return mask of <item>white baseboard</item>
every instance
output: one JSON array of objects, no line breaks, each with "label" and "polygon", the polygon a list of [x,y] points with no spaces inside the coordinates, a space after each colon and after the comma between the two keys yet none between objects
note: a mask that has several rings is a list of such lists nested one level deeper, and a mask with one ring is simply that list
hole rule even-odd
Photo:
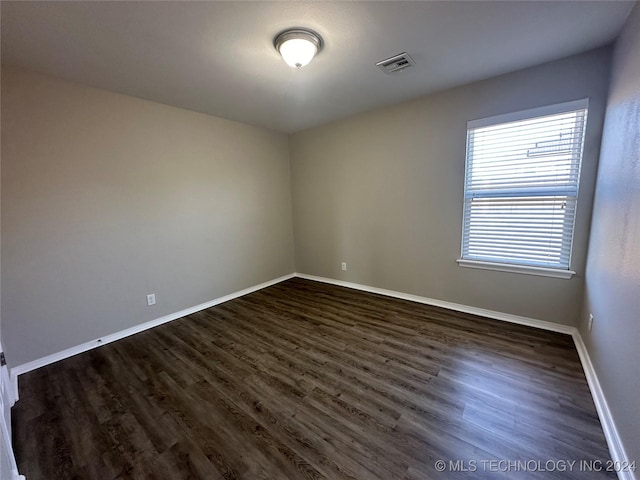
[{"label": "white baseboard", "polygon": [[[596,408],[610,452],[613,461],[623,465],[628,464],[629,460],[616,428],[604,394],[584,343],[580,334],[576,327],[510,314],[409,294],[395,291],[318,276],[296,273],[295,277],[321,282],[401,299],[476,315],[503,321],[571,335],[574,341]],[[618,472],[618,480],[634,480],[634,472]]]},{"label": "white baseboard", "polygon": [[2,458],[6,455],[8,457],[11,471],[11,479],[6,480],[13,480],[24,479],[24,476],[19,475],[13,450],[12,445],[11,437],[4,419],[4,415],[0,415],[0,434],[2,437],[2,451],[0,451],[0,458]]},{"label": "white baseboard", "polygon": [[[401,299],[508,322],[560,333],[571,335],[576,346],[613,461],[623,463],[629,461],[614,422],[603,392],[584,343],[577,328],[551,322],[444,301],[340,280],[298,273],[294,273],[218,298],[106,336],[18,366],[11,369],[11,379],[14,386],[14,398],[18,400],[18,376],[22,374],[55,362],[177,319],[245,295],[295,277],[321,282]],[[634,480],[634,472],[618,472],[618,480]]]},{"label": "white baseboard", "polygon": [[[11,386],[7,367],[3,364],[0,368],[0,463],[8,459],[8,464],[0,466],[0,472],[10,469],[10,479],[5,480],[24,480],[24,477],[19,475],[15,458],[12,446],[11,433],[11,408],[15,402],[13,391]],[[3,350],[1,343],[0,345],[0,351]]]},{"label": "white baseboard", "polygon": [[[574,342],[576,346],[594,402],[613,461],[622,465],[628,464],[631,459],[627,455],[624,446],[618,433],[610,410],[605,396],[590,358],[588,351],[577,328],[573,335]],[[633,480],[640,477],[635,476],[633,471],[619,471],[618,476],[619,480]]]},{"label": "white baseboard", "polygon": [[14,391],[14,398],[18,400],[18,377],[20,375],[78,354],[141,332],[197,312],[254,292],[281,282],[294,277],[296,275],[292,273],[215,299],[138,325],[107,335],[41,358],[11,368],[11,379]]},{"label": "white baseboard", "polygon": [[576,329],[574,327],[536,319],[459,304],[385,289],[317,276],[296,273],[296,277],[340,286],[415,302],[448,309],[465,313],[482,316],[489,318],[542,329],[572,335]]}]

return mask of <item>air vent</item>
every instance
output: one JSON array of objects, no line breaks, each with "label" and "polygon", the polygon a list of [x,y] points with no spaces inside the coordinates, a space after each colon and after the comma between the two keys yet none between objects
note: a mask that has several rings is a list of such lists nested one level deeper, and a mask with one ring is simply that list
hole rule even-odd
[{"label": "air vent", "polygon": [[414,61],[406,52],[404,52],[389,58],[375,64],[386,73],[392,73],[400,71],[405,69],[416,64]]}]

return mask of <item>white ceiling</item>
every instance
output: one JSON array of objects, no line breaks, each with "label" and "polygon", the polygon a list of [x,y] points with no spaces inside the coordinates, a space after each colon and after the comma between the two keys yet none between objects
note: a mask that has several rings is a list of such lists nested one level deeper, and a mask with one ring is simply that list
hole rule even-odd
[{"label": "white ceiling", "polygon": [[[1,3],[2,61],[101,88],[285,132],[293,132],[453,86],[475,81],[585,51],[611,42],[621,28],[634,2],[551,1],[395,2],[149,2],[5,2]],[[273,37],[286,27],[309,27],[322,35],[326,45],[313,62],[301,70],[290,69],[273,48]],[[416,66],[396,75],[384,74],[374,63],[406,50],[416,62]]]}]

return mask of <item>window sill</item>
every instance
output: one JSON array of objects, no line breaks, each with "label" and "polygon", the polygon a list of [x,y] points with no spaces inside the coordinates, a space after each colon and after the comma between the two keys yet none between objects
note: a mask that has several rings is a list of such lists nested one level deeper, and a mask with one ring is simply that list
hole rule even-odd
[{"label": "window sill", "polygon": [[506,264],[472,260],[462,259],[458,259],[457,262],[461,267],[473,268],[522,274],[534,275],[541,276],[564,279],[569,279],[577,272],[569,270],[562,270],[550,268],[521,265]]}]

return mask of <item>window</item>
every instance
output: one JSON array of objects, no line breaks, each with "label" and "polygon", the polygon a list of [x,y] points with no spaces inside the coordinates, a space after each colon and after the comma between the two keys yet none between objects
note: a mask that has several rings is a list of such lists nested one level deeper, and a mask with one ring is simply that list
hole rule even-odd
[{"label": "window", "polygon": [[575,272],[569,271],[588,103],[587,99],[474,121],[468,122],[462,246],[460,265],[474,267],[568,278]]}]

